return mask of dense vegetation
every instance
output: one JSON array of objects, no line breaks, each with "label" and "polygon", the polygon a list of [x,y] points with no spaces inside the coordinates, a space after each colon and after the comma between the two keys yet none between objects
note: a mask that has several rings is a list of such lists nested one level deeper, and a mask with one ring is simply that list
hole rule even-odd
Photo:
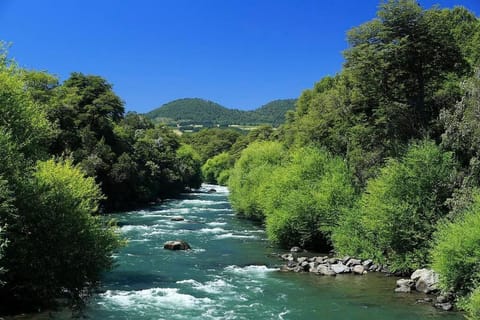
[{"label": "dense vegetation", "polygon": [[220,172],[228,172],[232,203],[240,216],[264,221],[270,240],[284,246],[297,245],[324,250],[326,246],[339,253],[374,259],[378,263],[386,264],[395,272],[408,272],[417,267],[432,266],[441,273],[443,290],[452,292],[472,319],[479,319],[479,263],[478,188],[480,183],[479,114],[480,108],[480,42],[480,21],[465,8],[441,9],[437,7],[425,10],[415,0],[390,0],[381,3],[376,18],[349,31],[344,67],[337,75],[323,78],[310,90],[303,92],[296,104],[296,109],[287,113],[287,122],[260,142],[241,146],[239,154],[230,149],[207,161],[202,170],[209,179],[220,179]]},{"label": "dense vegetation", "polygon": [[255,110],[247,111],[226,108],[214,102],[196,98],[186,98],[172,101],[144,115],[156,123],[165,123],[177,126],[181,128],[195,129],[195,126],[208,127],[235,125],[265,125],[278,126],[285,122],[285,115],[287,111],[294,109],[296,100],[292,99],[276,100],[268,103]]},{"label": "dense vegetation", "polygon": [[0,55],[0,293],[0,313],[41,309],[54,306],[60,301],[69,301],[71,305],[80,306],[96,287],[103,272],[113,267],[113,254],[123,243],[116,231],[114,224],[98,214],[107,210],[120,209],[173,195],[190,187],[198,187],[201,182],[201,160],[198,154],[169,129],[162,126],[154,126],[148,119],[133,113],[124,114],[123,102],[113,91],[111,85],[101,77],[74,73],[62,83],[47,73],[22,69],[7,57],[3,49]]}]

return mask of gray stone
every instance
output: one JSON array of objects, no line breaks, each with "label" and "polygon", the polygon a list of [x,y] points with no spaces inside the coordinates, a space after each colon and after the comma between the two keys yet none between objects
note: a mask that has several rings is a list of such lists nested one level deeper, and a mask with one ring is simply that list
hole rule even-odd
[{"label": "gray stone", "polygon": [[308,260],[307,259],[306,257],[300,257],[298,258],[297,259],[298,264],[299,263],[302,263]]},{"label": "gray stone", "polygon": [[417,291],[425,293],[431,293],[438,290],[439,275],[432,270],[428,269],[417,269],[411,276],[412,280],[416,281],[415,287]]},{"label": "gray stone", "polygon": [[350,256],[346,256],[342,259],[342,263],[346,265],[351,258]]},{"label": "gray stone", "polygon": [[361,275],[363,275],[365,271],[365,267],[362,265],[355,265],[352,270],[354,274]]},{"label": "gray stone", "polygon": [[173,216],[175,217],[171,217],[170,220],[173,221],[183,221],[185,220],[184,217],[180,216]]},{"label": "gray stone", "polygon": [[292,255],[293,254],[282,254],[281,257],[283,260],[289,261],[294,259]]},{"label": "gray stone", "polygon": [[436,303],[442,304],[443,303],[451,302],[453,299],[453,297],[449,294],[442,294],[436,297]]},{"label": "gray stone", "polygon": [[164,249],[171,250],[187,250],[191,249],[190,245],[186,242],[182,240],[177,240],[173,241],[167,241],[164,245]]},{"label": "gray stone", "polygon": [[330,276],[335,276],[336,274],[329,266],[320,264],[317,268],[317,273],[321,275]]},{"label": "gray stone", "polygon": [[352,266],[359,265],[361,264],[361,260],[355,259],[351,259],[347,262],[347,266]]},{"label": "gray stone", "polygon": [[338,260],[337,258],[331,258],[327,259],[327,262],[330,264],[335,264],[339,261]]},{"label": "gray stone", "polygon": [[436,302],[435,307],[441,309],[445,311],[449,311],[453,310],[453,305],[451,303],[447,302],[445,303],[437,303]]},{"label": "gray stone", "polygon": [[294,268],[299,265],[298,264],[298,263],[292,260],[293,261],[288,261],[287,263],[287,267],[290,268]]},{"label": "gray stone", "polygon": [[372,264],[369,268],[370,271],[377,271],[378,267],[376,264]]},{"label": "gray stone", "polygon": [[343,263],[339,262],[336,264],[334,264],[330,265],[330,268],[337,274],[345,273],[349,273],[350,272],[350,268],[344,265]]},{"label": "gray stone", "polygon": [[298,252],[296,253],[301,252],[303,251],[302,248],[298,247],[299,246],[295,246],[291,248],[290,251],[291,252]]},{"label": "gray stone", "polygon": [[413,280],[409,279],[398,279],[396,283],[397,287],[401,287],[404,286],[412,288],[414,286],[415,282]]},{"label": "gray stone", "polygon": [[411,288],[406,286],[401,286],[403,287],[399,287],[395,288],[395,292],[398,293],[409,293],[411,292]]},{"label": "gray stone", "polygon": [[365,266],[367,268],[371,266],[373,263],[373,261],[369,259],[364,261],[363,260],[362,265]]}]

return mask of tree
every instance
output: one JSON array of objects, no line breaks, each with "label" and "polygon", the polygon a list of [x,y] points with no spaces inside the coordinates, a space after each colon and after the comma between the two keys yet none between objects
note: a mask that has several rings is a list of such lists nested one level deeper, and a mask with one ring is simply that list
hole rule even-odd
[{"label": "tree", "polygon": [[457,166],[452,153],[443,151],[432,142],[425,141],[411,146],[406,154],[400,160],[392,159],[388,160],[386,166],[381,169],[378,177],[369,181],[356,206],[351,210],[347,211],[340,225],[334,232],[333,239],[334,245],[338,252],[364,258],[372,258],[383,264],[390,264],[393,271],[404,271],[425,266],[429,261],[428,250],[438,221],[447,216],[448,212],[446,201],[451,195],[454,187],[455,171]]},{"label": "tree", "polygon": [[7,270],[4,276],[6,285],[0,289],[0,296],[3,302],[2,309],[22,304],[31,308],[54,305],[54,299],[65,296],[73,303],[78,305],[97,285],[103,271],[110,269],[113,265],[112,253],[122,244],[113,227],[106,224],[102,218],[95,216],[102,195],[93,178],[86,178],[81,170],[69,161],[60,164],[50,160],[45,162],[39,162],[32,179],[26,182],[22,191],[17,197],[15,204],[19,211],[19,217],[10,221],[6,233],[9,243],[5,251],[5,266]]},{"label": "tree", "polygon": [[276,142],[254,142],[246,148],[232,170],[228,184],[230,191],[230,200],[234,208],[239,215],[248,218],[256,220],[263,220],[265,216],[261,206],[263,194],[261,188],[264,182],[270,179],[272,170],[281,164],[285,156],[285,150],[283,144]]},{"label": "tree", "polygon": [[354,195],[351,176],[342,158],[332,157],[327,151],[309,147],[289,151],[287,160],[280,166],[273,169],[268,178],[262,182],[260,201],[260,205],[266,217],[266,228],[269,239],[285,247],[297,245],[318,250],[326,250],[331,249],[331,232],[341,218],[343,210],[353,205]]}]

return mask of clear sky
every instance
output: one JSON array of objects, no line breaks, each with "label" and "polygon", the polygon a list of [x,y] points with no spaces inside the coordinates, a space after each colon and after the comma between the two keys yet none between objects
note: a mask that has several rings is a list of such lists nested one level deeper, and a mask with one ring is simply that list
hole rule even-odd
[{"label": "clear sky", "polygon": [[[347,30],[373,18],[380,2],[375,0],[115,0],[0,0],[0,39],[14,44],[9,53],[24,67],[47,71],[65,79],[74,71],[103,76],[114,85],[114,90],[125,101],[127,110],[145,112],[174,99],[186,97],[199,97],[215,101],[230,108],[253,109],[275,99],[296,97],[325,75],[333,75],[341,69],[343,59],[340,52],[346,48],[345,35]],[[422,0],[421,4],[427,8],[436,3],[445,8],[461,4],[480,15],[480,0]]]}]

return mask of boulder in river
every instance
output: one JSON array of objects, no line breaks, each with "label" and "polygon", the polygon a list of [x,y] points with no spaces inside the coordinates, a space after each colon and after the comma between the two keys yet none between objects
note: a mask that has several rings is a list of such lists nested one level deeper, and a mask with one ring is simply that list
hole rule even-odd
[{"label": "boulder in river", "polygon": [[206,192],[210,194],[212,193],[216,193],[217,192],[216,189],[210,188],[212,189],[210,189]]},{"label": "boulder in river", "polygon": [[353,273],[358,275],[362,275],[366,273],[365,267],[362,265],[355,265],[352,269]]},{"label": "boulder in river", "polygon": [[184,217],[180,216],[174,216],[169,219],[172,221],[184,221],[185,219]]},{"label": "boulder in river", "polygon": [[415,287],[417,291],[425,293],[430,293],[434,292],[438,290],[438,286],[439,278],[438,274],[432,270],[428,269],[418,269],[411,275],[411,279],[415,282]]},{"label": "boulder in river", "polygon": [[291,252],[296,252],[294,253],[302,252],[303,250],[303,249],[297,246],[295,246],[291,248],[290,251]]},{"label": "boulder in river", "polygon": [[407,293],[411,292],[411,290],[415,283],[413,280],[409,279],[398,279],[396,283],[397,288],[396,286],[395,292],[400,293]]},{"label": "boulder in river", "polygon": [[186,242],[182,240],[176,240],[172,241],[167,241],[164,245],[164,249],[171,250],[187,250],[191,249],[190,245]]},{"label": "boulder in river", "polygon": [[340,263],[330,265],[330,267],[334,272],[338,274],[343,273],[349,273],[351,271],[349,267],[345,266],[343,263],[339,262]]}]

